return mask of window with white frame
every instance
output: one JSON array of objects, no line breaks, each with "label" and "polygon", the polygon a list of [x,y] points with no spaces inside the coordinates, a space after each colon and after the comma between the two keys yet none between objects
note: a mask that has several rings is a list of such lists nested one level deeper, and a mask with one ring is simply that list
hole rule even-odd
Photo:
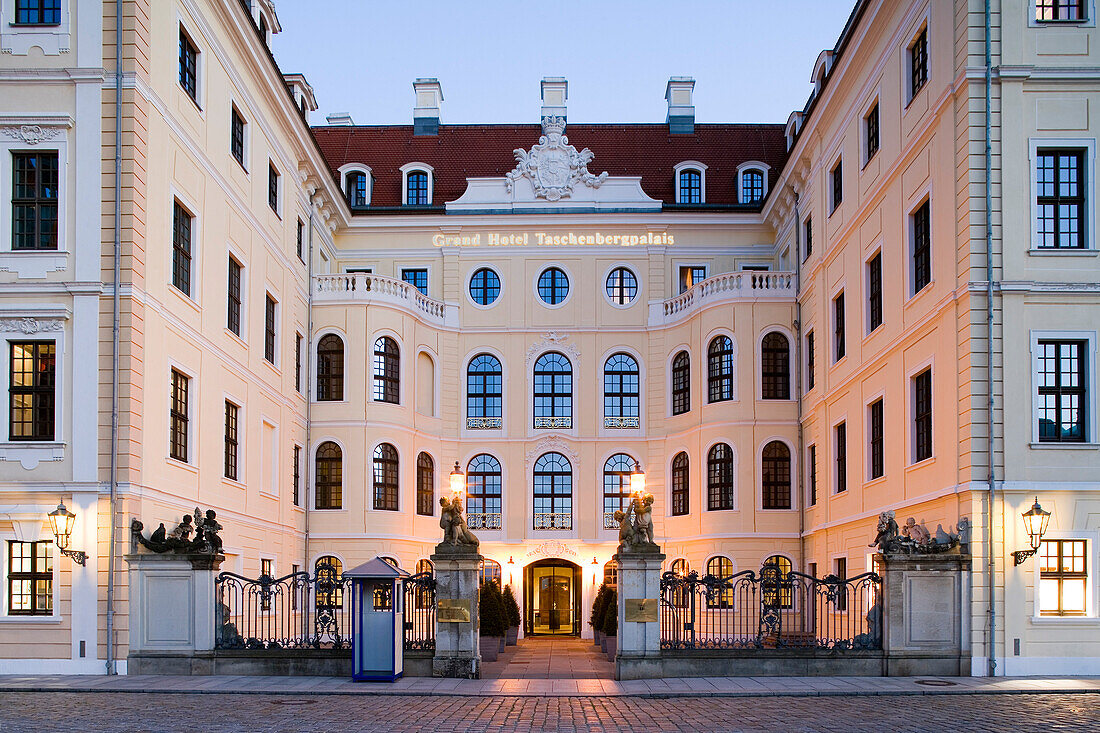
[{"label": "window with white frame", "polygon": [[1036,390],[1035,398],[1038,441],[1042,443],[1085,443],[1091,438],[1088,422],[1091,409],[1090,389],[1092,377],[1089,369],[1091,358],[1091,341],[1079,334],[1051,335],[1038,336],[1033,345]]},{"label": "window with white frame", "polygon": [[349,169],[344,174],[344,187],[346,199],[349,206],[353,208],[367,206],[370,201],[370,176],[366,171],[358,169]]},{"label": "window with white frame", "polygon": [[189,97],[198,105],[198,99],[199,51],[189,34],[181,26],[179,30],[178,76],[180,86]]},{"label": "window with white frame", "polygon": [[675,196],[675,203],[680,204],[705,204],[705,173],[707,166],[695,161],[686,161],[674,166]]},{"label": "window with white frame", "polygon": [[1086,0],[1034,0],[1036,21],[1046,23],[1067,22],[1071,23],[1084,21],[1088,18],[1087,13]]},{"label": "window with white frame", "polygon": [[10,358],[9,379],[9,439],[13,441],[53,441],[55,437],[56,343],[52,341],[28,341],[9,341]]},{"label": "window with white frame", "polygon": [[59,154],[57,150],[37,151],[12,151],[13,184],[12,189],[12,232],[11,249],[20,251],[58,250],[59,174]]},{"label": "window with white frame", "polygon": [[929,66],[928,31],[925,25],[916,35],[908,49],[909,65],[909,99],[912,100],[920,91],[928,80]]},{"label": "window with white frame", "polygon": [[422,163],[410,163],[401,167],[403,191],[403,201],[406,206],[422,206],[431,205],[433,200],[433,168]]},{"label": "window with white frame", "polygon": [[51,542],[47,541],[28,542],[9,540],[7,544],[7,595],[6,611],[9,616],[47,616],[53,614],[53,562]]},{"label": "window with white frame", "polygon": [[1087,541],[1083,539],[1048,539],[1042,541],[1039,550],[1039,586],[1037,596],[1038,616],[1085,616],[1088,610],[1087,596],[1088,566]]},{"label": "window with white frame", "polygon": [[758,204],[762,202],[768,192],[767,183],[767,166],[763,164],[754,163],[745,163],[738,167],[738,202],[744,204]]},{"label": "window with white frame", "polygon": [[1040,147],[1035,152],[1035,175],[1036,239],[1033,245],[1038,249],[1080,249],[1086,246],[1087,199],[1086,176],[1086,150],[1075,147]]},{"label": "window with white frame", "polygon": [[190,380],[183,372],[171,369],[170,426],[170,458],[184,462],[189,462],[189,396]]}]

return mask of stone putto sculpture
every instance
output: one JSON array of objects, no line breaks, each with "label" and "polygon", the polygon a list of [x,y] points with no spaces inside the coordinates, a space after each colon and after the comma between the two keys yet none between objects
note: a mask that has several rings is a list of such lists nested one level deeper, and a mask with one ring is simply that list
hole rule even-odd
[{"label": "stone putto sculpture", "polygon": [[619,523],[619,552],[628,551],[652,551],[657,549],[654,539],[652,513],[654,498],[652,494],[634,497],[626,511],[618,510],[613,515]]},{"label": "stone putto sculpture", "polygon": [[[157,529],[147,539],[141,534],[144,528],[143,523],[135,517],[131,523],[131,535],[134,549],[139,545],[155,553],[196,554],[206,554],[217,555],[222,553],[223,542],[219,534],[223,526],[216,520],[215,510],[207,510],[204,515],[197,507],[194,514],[195,519],[192,525],[192,515],[184,515],[181,521],[171,532],[167,532],[164,523],[160,523]],[[196,536],[191,539],[192,532]]]},{"label": "stone putto sculpture", "polygon": [[969,540],[969,520],[964,517],[959,520],[959,534],[951,534],[945,531],[940,523],[934,537],[922,522],[918,524],[912,516],[899,528],[893,511],[884,511],[879,516],[876,538],[869,546],[876,547],[884,554],[933,554],[946,552],[958,547],[963,543],[961,537],[965,529],[967,543]]},{"label": "stone putto sculpture", "polygon": [[461,546],[470,547],[476,549],[479,545],[479,541],[469,528],[463,516],[461,501],[458,497],[451,499],[442,496],[439,502],[441,506],[440,526],[444,535],[441,545]]}]

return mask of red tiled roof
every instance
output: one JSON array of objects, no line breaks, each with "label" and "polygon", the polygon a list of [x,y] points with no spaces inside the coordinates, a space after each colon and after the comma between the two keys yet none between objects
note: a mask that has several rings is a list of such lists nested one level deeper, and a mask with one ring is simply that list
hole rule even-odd
[{"label": "red tiled roof", "polygon": [[[770,165],[769,192],[787,158],[783,125],[749,124],[696,124],[694,135],[669,135],[667,124],[575,124],[567,127],[566,136],[578,149],[591,148],[595,158],[587,167],[594,175],[606,171],[612,176],[642,176],[642,189],[652,198],[674,204],[674,165],[691,159],[706,164],[706,204],[737,204],[736,179],[737,165],[752,160]],[[413,136],[413,126],[326,126],[313,128],[314,135],[334,177],[338,169],[346,163],[360,163],[370,167],[374,178],[371,207],[389,207],[402,205],[402,165],[418,161],[433,166],[434,205],[456,200],[465,192],[467,177],[501,177],[515,168],[514,148],[531,149],[541,134],[539,124],[521,125],[440,125],[438,136]]]}]

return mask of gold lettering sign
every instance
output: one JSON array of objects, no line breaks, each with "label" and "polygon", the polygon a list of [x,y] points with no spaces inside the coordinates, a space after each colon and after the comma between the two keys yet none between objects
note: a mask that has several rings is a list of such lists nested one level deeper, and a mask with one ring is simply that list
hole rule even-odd
[{"label": "gold lettering sign", "polygon": [[673,245],[675,241],[674,235],[665,233],[648,231],[629,234],[607,234],[599,231],[554,233],[540,232],[509,232],[485,232],[484,239],[481,232],[457,235],[439,234],[433,235],[432,242],[435,247],[525,246],[628,246],[651,245]]},{"label": "gold lettering sign", "polygon": [[658,599],[626,599],[624,603],[625,622],[654,622],[658,621]]},{"label": "gold lettering sign", "polygon": [[452,599],[440,598],[437,602],[437,620],[441,623],[456,623],[469,622],[471,618],[470,599]]}]

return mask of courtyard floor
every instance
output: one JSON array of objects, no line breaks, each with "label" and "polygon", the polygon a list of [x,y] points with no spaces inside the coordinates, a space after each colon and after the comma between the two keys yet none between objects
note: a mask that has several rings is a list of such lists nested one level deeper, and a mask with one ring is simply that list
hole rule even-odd
[{"label": "courtyard floor", "polygon": [[598,679],[614,680],[614,665],[601,650],[590,641],[569,637],[557,637],[548,636],[521,639],[516,646],[508,646],[495,662],[483,663],[483,679],[494,679],[591,680]]}]

